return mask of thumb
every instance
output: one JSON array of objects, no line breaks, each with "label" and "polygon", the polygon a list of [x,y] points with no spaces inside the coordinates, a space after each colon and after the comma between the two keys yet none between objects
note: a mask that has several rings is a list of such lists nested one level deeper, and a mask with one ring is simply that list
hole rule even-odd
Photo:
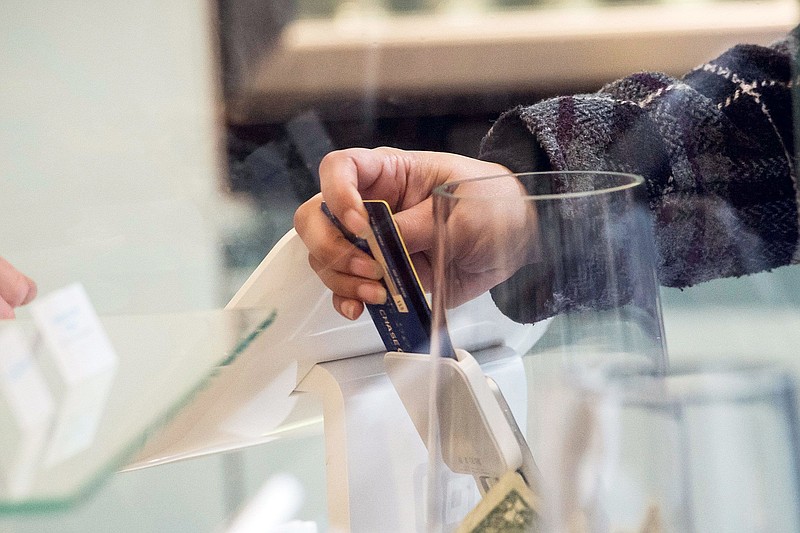
[{"label": "thumb", "polygon": [[421,202],[407,209],[400,211],[394,215],[395,222],[409,254],[428,251],[432,248],[433,244],[434,228],[434,224],[432,208],[433,203],[431,198],[427,198]]}]

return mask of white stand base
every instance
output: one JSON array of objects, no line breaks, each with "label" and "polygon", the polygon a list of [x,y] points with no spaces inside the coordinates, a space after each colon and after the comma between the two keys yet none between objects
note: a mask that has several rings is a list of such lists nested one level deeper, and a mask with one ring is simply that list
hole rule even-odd
[{"label": "white stand base", "polygon": [[[427,449],[384,369],[384,353],[378,353],[358,357],[316,364],[298,386],[298,390],[319,394],[322,398],[325,431],[327,490],[330,530],[359,532],[426,531]],[[521,358],[515,355],[498,358],[495,350],[476,351],[475,358],[488,376],[493,378],[505,395],[519,425],[524,432],[527,402],[525,376]],[[460,476],[448,484],[448,492],[459,492],[458,497],[452,498],[451,516],[461,516],[476,504],[480,496],[474,481],[468,477]],[[428,396],[428,379],[420,379],[420,396]]]}]

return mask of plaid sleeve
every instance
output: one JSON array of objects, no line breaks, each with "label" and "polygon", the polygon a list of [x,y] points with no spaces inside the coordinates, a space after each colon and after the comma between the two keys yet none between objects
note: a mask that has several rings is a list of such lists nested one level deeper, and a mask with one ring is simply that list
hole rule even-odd
[{"label": "plaid sleeve", "polygon": [[784,40],[772,46],[739,45],[678,79],[657,73],[638,73],[605,86],[595,94],[560,97],[513,109],[501,116],[481,143],[481,158],[504,164],[513,171],[544,170],[610,170],[644,175],[656,232],[659,282],[667,286],[684,287],[719,277],[740,276],[800,262],[798,223],[798,191],[792,113],[792,62],[797,54],[797,28]]}]

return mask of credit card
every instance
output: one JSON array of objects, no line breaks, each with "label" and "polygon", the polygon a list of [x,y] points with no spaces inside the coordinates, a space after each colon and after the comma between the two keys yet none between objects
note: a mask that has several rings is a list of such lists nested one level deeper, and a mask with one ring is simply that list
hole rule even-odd
[{"label": "credit card", "polygon": [[[431,310],[425,297],[424,292],[405,245],[393,218],[388,204],[381,200],[366,200],[363,204],[368,215],[370,229],[365,236],[358,236],[346,229],[330,211],[323,201],[322,210],[350,242],[371,256],[383,266],[384,271],[383,282],[388,294],[387,301],[382,304],[365,304],[379,333],[387,351],[422,353],[430,353],[431,339]],[[441,342],[448,347],[444,351],[449,354],[452,350],[448,335],[443,331]]]}]

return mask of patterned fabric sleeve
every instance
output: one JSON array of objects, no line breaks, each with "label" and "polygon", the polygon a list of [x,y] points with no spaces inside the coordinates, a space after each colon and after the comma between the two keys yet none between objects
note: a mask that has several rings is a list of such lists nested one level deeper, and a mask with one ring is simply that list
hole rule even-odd
[{"label": "patterned fabric sleeve", "polygon": [[[535,170],[608,170],[637,173],[645,177],[657,244],[659,281],[665,286],[684,287],[715,278],[745,275],[800,262],[798,219],[800,196],[797,180],[792,115],[792,62],[795,58],[800,29],[796,28],[786,39],[771,46],[739,45],[678,79],[657,73],[638,73],[612,83],[593,94],[560,97],[513,109],[501,116],[482,142],[480,158],[501,163],[516,172]],[[561,311],[549,308],[544,315]]]}]

